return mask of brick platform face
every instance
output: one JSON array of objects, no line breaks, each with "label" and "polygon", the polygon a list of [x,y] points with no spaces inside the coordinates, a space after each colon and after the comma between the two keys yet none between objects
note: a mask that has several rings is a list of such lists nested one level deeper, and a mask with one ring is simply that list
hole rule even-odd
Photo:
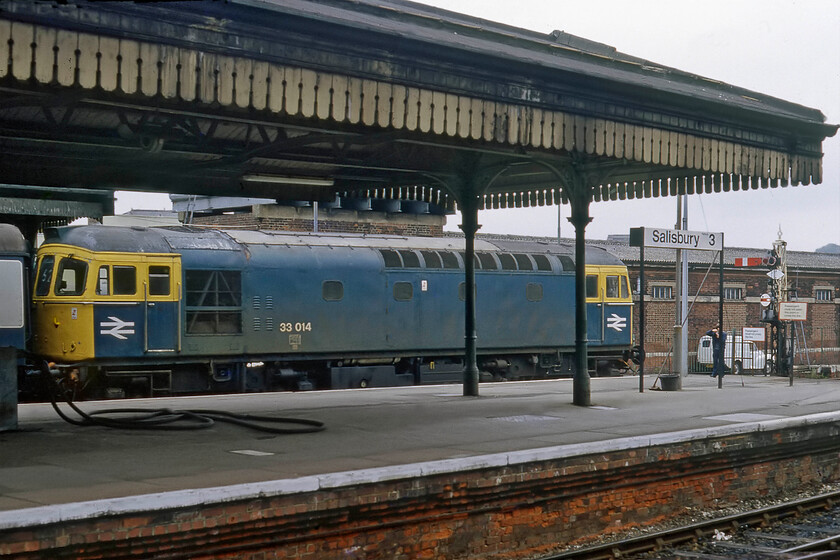
[{"label": "brick platform face", "polygon": [[618,535],[634,527],[643,527],[685,515],[687,511],[731,506],[753,498],[778,496],[840,479],[840,466],[836,459],[840,445],[840,424],[828,423],[573,457],[525,464],[377,483],[144,514],[108,517],[0,532],[0,556],[28,559],[66,558],[83,559],[122,557],[188,557],[195,560],[224,558],[248,560],[357,558],[372,559],[526,559],[611,534]]}]

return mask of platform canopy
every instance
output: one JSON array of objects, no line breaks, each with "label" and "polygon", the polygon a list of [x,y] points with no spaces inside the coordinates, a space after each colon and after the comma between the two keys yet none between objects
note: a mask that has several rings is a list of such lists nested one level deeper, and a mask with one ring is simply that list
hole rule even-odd
[{"label": "platform canopy", "polygon": [[231,0],[224,2],[109,3],[0,0],[0,59],[10,62],[0,66],[0,160],[7,183],[169,192],[328,197],[335,191],[433,200],[453,208],[461,194],[449,185],[469,161],[496,178],[480,195],[479,207],[516,207],[549,204],[569,198],[556,174],[570,167],[585,175],[589,200],[637,198],[701,192],[737,191],[821,182],[821,141],[836,131],[818,111],[626,55],[613,48],[559,32],[546,35],[416,4],[398,1]]},{"label": "platform canopy", "polygon": [[[419,199],[462,211],[468,243],[475,233],[479,209],[533,206],[569,201],[580,244],[578,262],[583,263],[583,236],[591,202],[727,191],[738,197],[753,190],[820,183],[823,140],[838,130],[815,110],[627,55],[609,46],[558,32],[542,34],[400,0],[233,0],[222,2],[115,2],[0,0],[0,61],[0,124],[0,182],[20,185],[331,201],[335,195]],[[578,328],[579,359],[585,360],[585,316]]]}]

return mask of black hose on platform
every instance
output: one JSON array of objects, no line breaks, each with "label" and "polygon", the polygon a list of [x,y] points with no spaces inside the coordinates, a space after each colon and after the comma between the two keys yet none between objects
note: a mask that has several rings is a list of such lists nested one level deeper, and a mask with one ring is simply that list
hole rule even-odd
[{"label": "black hose on platform", "polygon": [[[263,432],[279,434],[293,434],[312,433],[325,430],[325,425],[321,422],[313,420],[233,413],[222,411],[205,409],[197,410],[182,410],[143,408],[120,408],[86,412],[79,408],[73,401],[71,397],[72,392],[64,388],[58,381],[54,379],[47,363],[42,361],[40,369],[43,381],[48,390],[52,407],[61,418],[71,424],[79,426],[99,426],[122,429],[171,430],[194,430],[211,428],[217,421],[237,425]],[[72,418],[59,408],[57,393],[62,396],[62,402],[68,405],[81,419]]]}]

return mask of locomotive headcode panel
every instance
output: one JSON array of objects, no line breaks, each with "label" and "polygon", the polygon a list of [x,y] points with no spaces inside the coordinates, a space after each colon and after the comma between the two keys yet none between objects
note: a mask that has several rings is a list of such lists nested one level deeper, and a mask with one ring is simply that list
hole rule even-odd
[{"label": "locomotive headcode panel", "polygon": [[[458,380],[462,368],[464,325],[464,252],[463,239],[213,230],[192,227],[130,228],[99,226],[75,226],[51,230],[40,250],[33,299],[36,351],[58,364],[59,370],[72,377],[87,396],[121,396],[394,385]],[[574,265],[571,248],[539,242],[484,239],[476,241],[476,285],[479,365],[485,378],[520,379],[572,374],[574,348]],[[605,251],[590,249],[586,273],[595,280],[589,299],[591,364],[617,362],[630,343],[631,302],[625,266]]]}]

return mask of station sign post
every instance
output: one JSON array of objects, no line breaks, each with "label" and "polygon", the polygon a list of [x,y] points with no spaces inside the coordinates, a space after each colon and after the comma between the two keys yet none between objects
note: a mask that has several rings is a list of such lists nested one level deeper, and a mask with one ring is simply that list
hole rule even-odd
[{"label": "station sign post", "polygon": [[[719,305],[719,323],[722,329],[723,322],[724,234],[720,232],[701,232],[685,230],[673,230],[661,228],[652,228],[641,227],[630,229],[630,239],[629,246],[640,247],[639,306],[639,355],[640,359],[639,372],[639,392],[644,392],[644,364],[645,358],[644,341],[645,337],[644,308],[645,295],[644,272],[645,257],[644,253],[645,247],[672,249],[715,251],[719,252],[719,288],[720,292]],[[719,357],[718,371],[723,371],[723,351]],[[723,375],[718,375],[718,387],[722,389],[722,381]]]}]

